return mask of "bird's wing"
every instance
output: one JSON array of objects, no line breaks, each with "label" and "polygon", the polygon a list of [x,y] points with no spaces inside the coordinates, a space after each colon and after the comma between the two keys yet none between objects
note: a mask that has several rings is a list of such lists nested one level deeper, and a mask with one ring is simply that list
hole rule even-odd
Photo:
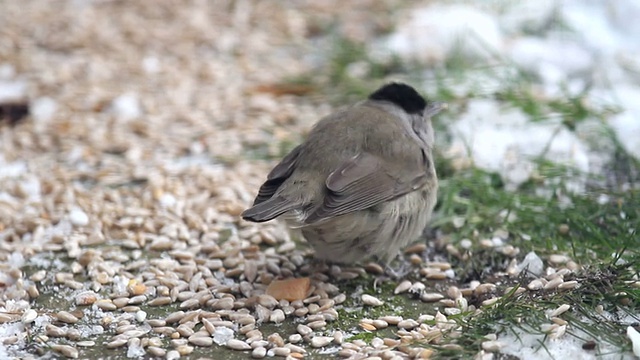
[{"label": "bird's wing", "polygon": [[317,208],[305,219],[305,223],[311,224],[332,217],[366,209],[383,202],[391,200],[422,187],[428,182],[428,176],[424,169],[399,170],[400,166],[393,166],[393,169],[383,169],[381,158],[367,153],[361,153],[342,164],[328,176],[325,183],[327,191],[322,204]]},{"label": "bird's wing", "polygon": [[297,163],[301,150],[301,145],[298,145],[281,160],[270,172],[267,176],[267,179],[260,188],[258,194],[255,199],[253,205],[254,206],[263,202],[271,198],[282,184],[292,173]]}]

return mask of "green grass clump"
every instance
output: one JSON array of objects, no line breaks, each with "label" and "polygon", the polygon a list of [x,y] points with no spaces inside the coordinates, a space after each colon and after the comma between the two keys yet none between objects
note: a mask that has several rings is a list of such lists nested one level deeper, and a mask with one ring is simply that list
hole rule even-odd
[{"label": "green grass clump", "polygon": [[[509,234],[505,242],[520,249],[519,260],[529,251],[535,251],[543,260],[552,254],[566,254],[581,266],[581,270],[565,277],[565,281],[576,280],[580,285],[572,291],[527,291],[521,295],[507,294],[493,307],[486,309],[479,315],[463,317],[459,323],[462,328],[462,336],[455,340],[470,356],[480,350],[485,335],[491,333],[513,333],[513,329],[521,329],[528,333],[540,333],[540,325],[550,322],[545,313],[563,304],[570,304],[572,310],[562,317],[570,323],[567,333],[584,341],[595,340],[613,345],[622,351],[629,350],[630,345],[625,333],[626,327],[640,322],[640,288],[636,285],[639,277],[640,254],[638,227],[640,223],[640,190],[601,189],[579,194],[568,192],[560,175],[566,173],[564,169],[547,172],[556,176],[555,181],[540,194],[541,184],[532,184],[516,192],[506,191],[497,175],[474,169],[470,169],[453,174],[441,182],[441,192],[437,218],[434,223],[453,245],[464,239],[472,239],[474,246],[468,251],[472,254],[462,261],[454,256],[450,257],[460,281],[498,282],[502,290],[508,286],[526,287],[531,279],[520,277],[513,278],[499,274],[505,270],[510,258],[498,252],[478,246],[479,239],[491,238],[497,234]],[[466,219],[463,226],[453,224],[460,218]],[[445,358],[452,350],[437,353]]]},{"label": "green grass clump", "polygon": [[[640,221],[640,192],[636,190],[621,192],[600,190],[581,194],[569,193],[561,182],[545,190],[546,196],[537,195],[535,188],[514,192],[506,191],[500,179],[495,175],[475,169],[459,172],[453,177],[441,181],[441,195],[439,205],[439,217],[434,224],[446,232],[450,232],[453,239],[492,237],[495,230],[503,230],[509,233],[511,243],[518,246],[524,251],[536,251],[543,254],[549,254],[557,252],[568,252],[575,260],[589,262],[598,257],[610,258],[612,254],[626,250],[626,256],[638,256],[637,241],[637,226]],[[466,225],[454,231],[453,220],[461,217],[466,219]]]}]

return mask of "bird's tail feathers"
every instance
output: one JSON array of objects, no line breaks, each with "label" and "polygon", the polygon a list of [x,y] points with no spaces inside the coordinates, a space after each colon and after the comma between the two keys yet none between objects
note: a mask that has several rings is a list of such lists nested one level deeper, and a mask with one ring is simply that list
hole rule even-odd
[{"label": "bird's tail feathers", "polygon": [[287,212],[299,207],[299,204],[291,202],[285,198],[279,197],[273,197],[250,208],[244,211],[241,215],[244,220],[255,222],[263,222],[271,220]]}]

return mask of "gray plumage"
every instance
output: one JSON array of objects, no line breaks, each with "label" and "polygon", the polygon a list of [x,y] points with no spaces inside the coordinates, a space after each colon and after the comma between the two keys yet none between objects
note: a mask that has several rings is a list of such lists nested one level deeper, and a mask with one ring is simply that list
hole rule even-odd
[{"label": "gray plumage", "polygon": [[262,222],[282,216],[289,225],[300,229],[303,235],[314,248],[316,258],[341,263],[354,263],[374,255],[387,263],[399,250],[418,238],[426,226],[436,201],[437,179],[432,156],[434,137],[430,118],[443,108],[443,104],[435,103],[428,104],[414,89],[405,84],[391,83],[380,88],[366,100],[321,119],[314,127],[304,142],[296,147],[274,167],[261,187],[252,207],[243,212],[242,217],[247,221]]}]

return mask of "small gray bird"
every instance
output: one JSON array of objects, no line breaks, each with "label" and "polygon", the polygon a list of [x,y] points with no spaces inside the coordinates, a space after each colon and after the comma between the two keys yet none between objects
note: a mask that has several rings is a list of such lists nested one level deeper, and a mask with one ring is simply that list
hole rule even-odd
[{"label": "small gray bird", "polygon": [[242,212],[242,219],[254,222],[263,222],[282,216],[290,227],[300,228],[302,234],[313,247],[317,259],[338,263],[351,264],[373,256],[386,264],[398,254],[399,250],[418,238],[426,226],[436,202],[438,183],[432,156],[434,137],[431,118],[446,106],[442,103],[428,103],[413,87],[400,83],[389,83],[376,90],[365,100],[321,119],[313,128],[304,142],[296,147],[274,167],[261,187],[252,207]]}]

